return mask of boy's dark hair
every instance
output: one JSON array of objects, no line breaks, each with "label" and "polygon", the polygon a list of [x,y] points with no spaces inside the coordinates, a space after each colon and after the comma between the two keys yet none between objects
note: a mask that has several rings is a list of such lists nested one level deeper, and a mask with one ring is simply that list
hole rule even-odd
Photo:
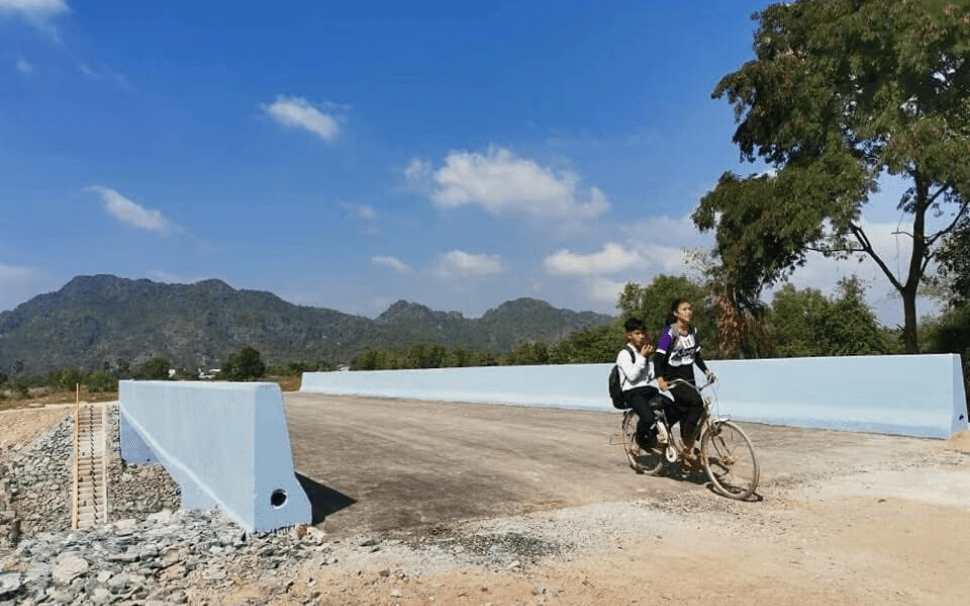
[{"label": "boy's dark hair", "polygon": [[633,317],[629,317],[624,324],[625,332],[631,332],[635,330],[644,330],[644,324],[640,319]]}]

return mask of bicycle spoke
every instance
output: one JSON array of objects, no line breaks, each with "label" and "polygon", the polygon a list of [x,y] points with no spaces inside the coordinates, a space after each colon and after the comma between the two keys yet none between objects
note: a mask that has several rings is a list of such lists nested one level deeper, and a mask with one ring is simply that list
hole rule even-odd
[{"label": "bicycle spoke", "polygon": [[705,470],[717,490],[726,496],[738,499],[744,499],[750,496],[756,488],[760,473],[753,447],[744,432],[731,422],[718,422],[712,426],[703,439],[702,450]]},{"label": "bicycle spoke", "polygon": [[634,412],[629,411],[624,414],[621,433],[626,454],[631,468],[638,472],[653,475],[659,472],[663,465],[663,452],[654,448],[644,451],[636,442],[635,437],[638,418]]}]

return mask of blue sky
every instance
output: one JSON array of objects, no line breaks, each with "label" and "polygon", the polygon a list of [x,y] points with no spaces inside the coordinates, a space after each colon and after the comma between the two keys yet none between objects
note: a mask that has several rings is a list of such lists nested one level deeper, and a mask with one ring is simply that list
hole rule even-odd
[{"label": "blue sky", "polygon": [[[272,291],[288,301],[374,317],[399,298],[475,317],[507,300],[528,295],[561,307],[613,314],[619,290],[630,280],[648,284],[658,273],[690,273],[681,250],[709,247],[713,238],[694,229],[688,216],[725,169],[749,173],[731,140],[735,125],[731,106],[709,95],[719,79],[752,58],[753,13],[767,5],[763,1],[731,0],[679,3],[628,1],[493,2],[485,5],[417,0],[413,2],[132,2],[60,0],[0,0],[0,310],[10,309],[36,295],[56,290],[76,275],[105,273],[172,283],[219,278],[238,288]],[[856,271],[871,286],[870,297],[885,323],[898,322],[900,307],[871,263],[848,265],[819,260],[795,276],[796,286],[814,286],[829,294],[838,278]],[[897,217],[887,212],[873,228],[891,248]]]}]

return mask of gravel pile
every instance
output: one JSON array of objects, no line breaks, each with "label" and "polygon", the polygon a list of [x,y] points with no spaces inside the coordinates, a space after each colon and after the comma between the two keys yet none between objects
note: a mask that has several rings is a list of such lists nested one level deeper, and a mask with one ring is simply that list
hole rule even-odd
[{"label": "gravel pile", "polygon": [[[30,443],[9,455],[0,464],[0,548],[14,546],[20,536],[32,536],[39,533],[69,530],[71,526],[71,501],[74,419],[71,415]],[[176,510],[180,505],[178,486],[160,465],[126,466],[119,457],[118,405],[105,405],[106,422],[109,429],[108,460],[108,477],[109,521],[144,517],[148,514],[166,509]]]},{"label": "gravel pile", "polygon": [[[0,471],[0,606],[165,605],[199,603],[249,583],[263,594],[252,604],[265,604],[284,595],[287,604],[319,604],[326,599],[319,591],[308,590],[307,577],[323,567],[339,567],[341,574],[386,588],[391,599],[412,579],[473,567],[491,571],[525,572],[546,560],[568,561],[585,552],[646,540],[653,541],[691,521],[691,512],[721,516],[725,526],[740,525],[735,504],[723,499],[682,500],[606,503],[498,519],[464,522],[444,527],[415,529],[330,541],[322,531],[302,526],[266,534],[249,534],[220,511],[178,511],[178,489],[161,466],[125,466],[116,457],[109,465],[110,524],[90,531],[71,531],[69,494],[73,419],[69,418],[8,458]],[[117,406],[109,408],[109,426],[117,428]],[[117,453],[117,429],[109,436]]]},{"label": "gravel pile", "polygon": [[[497,570],[521,570],[545,557],[563,557],[575,548],[572,541],[563,542],[552,526],[549,536],[533,535],[538,525],[523,517],[518,525],[512,521],[468,524],[456,528],[329,541],[320,530],[301,526],[268,534],[249,534],[220,511],[179,511],[178,488],[161,465],[125,465],[118,456],[117,405],[107,407],[109,433],[109,524],[89,531],[71,530],[70,492],[73,449],[73,416],[6,457],[0,465],[0,606],[107,604],[163,606],[190,603],[194,592],[219,592],[243,579],[257,584],[270,597],[287,592],[297,571],[315,567],[340,565],[360,575],[373,573],[375,581],[398,582],[474,564]],[[316,603],[312,595],[305,603]]]},{"label": "gravel pile", "polygon": [[142,519],[149,513],[165,510],[177,510],[181,505],[179,488],[162,465],[125,465],[120,457],[120,441],[118,415],[119,411],[118,404],[106,406],[106,423],[110,430],[108,451],[114,455],[108,459],[107,470],[110,481],[108,485],[109,521],[115,521],[133,518]]},{"label": "gravel pile", "polygon": [[6,509],[6,514],[0,516],[7,519],[6,531],[0,529],[0,548],[5,544],[2,537],[6,536],[8,546],[20,533],[31,535],[39,532],[65,529],[71,527],[71,466],[73,454],[73,418],[69,418],[52,428],[19,451],[5,463],[0,463],[0,478],[4,479],[0,487],[0,509]]}]

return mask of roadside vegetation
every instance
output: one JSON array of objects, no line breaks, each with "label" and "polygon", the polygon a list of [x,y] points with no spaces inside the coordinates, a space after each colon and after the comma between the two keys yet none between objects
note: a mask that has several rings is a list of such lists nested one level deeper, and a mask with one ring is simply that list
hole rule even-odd
[{"label": "roadside vegetation", "polygon": [[[882,327],[866,302],[864,286],[855,276],[841,280],[833,297],[811,288],[800,289],[788,284],[777,290],[771,301],[734,317],[725,311],[712,280],[660,275],[645,287],[631,281],[618,298],[618,317],[608,324],[574,332],[556,343],[521,342],[505,353],[485,352],[421,342],[404,349],[371,349],[345,361],[292,361],[266,363],[257,349],[247,345],[231,355],[210,381],[276,381],[283,391],[298,391],[303,372],[350,370],[383,370],[484,366],[610,363],[625,343],[621,324],[630,314],[644,320],[656,338],[663,326],[670,300],[684,296],[694,301],[695,323],[703,336],[705,356],[710,359],[768,358],[900,354],[905,351],[901,328]],[[44,375],[27,376],[13,368],[12,376],[0,372],[0,409],[37,405],[74,402],[80,385],[80,399],[86,402],[116,400],[119,380],[199,380],[204,369],[173,368],[167,359],[157,356],[133,368],[118,364],[87,370],[73,368],[53,370]],[[935,276],[934,293],[947,306],[943,314],[922,321],[919,339],[922,353],[957,353],[963,356],[965,376],[970,375],[970,304],[967,299],[966,264],[959,255]],[[961,250],[967,243],[951,239],[948,250]],[[970,241],[970,229],[958,233]]]}]

